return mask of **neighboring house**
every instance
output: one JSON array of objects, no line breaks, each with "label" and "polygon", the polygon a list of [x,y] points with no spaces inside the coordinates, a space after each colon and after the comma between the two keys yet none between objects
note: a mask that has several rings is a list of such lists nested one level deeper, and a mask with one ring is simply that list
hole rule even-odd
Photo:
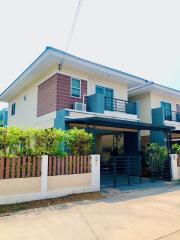
[{"label": "neighboring house", "polygon": [[[170,88],[151,82],[143,84],[144,85],[129,89],[129,101],[138,101],[140,108],[140,119],[144,122],[163,125],[168,126],[173,126],[174,128],[172,135],[172,140],[175,142],[180,142],[180,91]],[[145,144],[149,142],[158,142],[164,145],[165,138],[163,133],[156,132],[152,131],[145,131],[141,132],[142,138],[142,143]]]},{"label": "neighboring house", "polygon": [[[80,58],[48,46],[45,51],[0,95],[0,101],[9,102],[9,113],[8,126],[16,126],[24,128],[32,127],[39,128],[56,128],[65,130],[74,127],[83,128],[94,134],[94,153],[99,153],[101,156],[101,163],[102,171],[112,171],[112,164],[111,159],[112,151],[124,156],[129,155],[137,155],[141,149],[140,138],[141,131],[157,131],[164,135],[166,139],[166,144],[168,144],[168,135],[172,128],[167,126],[148,123],[141,121],[139,114],[140,105],[136,101],[128,101],[128,89],[137,87],[146,84],[148,81],[138,77],[98,64]],[[137,157],[132,160],[133,168],[137,170],[138,177],[140,175],[140,170],[141,163]],[[120,163],[121,171],[125,174],[129,171],[124,168],[131,166],[127,164],[128,159],[123,158]]]},{"label": "neighboring house", "polygon": [[8,110],[9,109],[5,108],[1,110],[0,111],[0,127],[7,127],[8,115]]}]

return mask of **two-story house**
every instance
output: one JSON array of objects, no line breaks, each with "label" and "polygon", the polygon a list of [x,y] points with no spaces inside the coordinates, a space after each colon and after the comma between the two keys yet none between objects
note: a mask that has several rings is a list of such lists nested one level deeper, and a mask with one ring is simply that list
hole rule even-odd
[{"label": "two-story house", "polygon": [[0,111],[0,127],[7,127],[8,117],[8,110],[9,109],[5,108],[1,110]]},{"label": "two-story house", "polygon": [[[45,51],[0,95],[0,101],[9,102],[8,115],[8,126],[16,126],[24,128],[32,127],[35,128],[56,128],[65,130],[73,127],[84,128],[88,131],[94,133],[94,152],[101,154],[101,165],[106,164],[105,169],[112,170],[112,164],[107,167],[112,152],[123,156],[130,155],[137,155],[141,149],[140,140],[140,131],[155,131],[162,132],[166,138],[172,127],[159,124],[155,124],[144,122],[140,119],[140,106],[138,100],[128,101],[128,90],[146,84],[148,81],[138,77],[80,58],[51,47],[47,47]],[[128,166],[123,158],[122,166]],[[134,166],[138,163],[133,162]],[[138,162],[140,168],[141,163]]]},{"label": "two-story house", "polygon": [[[159,124],[167,126],[171,126],[175,128],[172,132],[172,141],[176,142],[180,142],[180,91],[178,90],[163,86],[152,82],[148,82],[143,85],[139,86],[129,89],[129,101],[138,101],[139,103],[140,109],[139,113],[140,119],[144,122],[155,124]],[[163,132],[160,133],[155,131],[141,131],[142,139],[142,143],[145,144],[149,142],[157,142],[163,145],[165,141],[165,137]]]}]

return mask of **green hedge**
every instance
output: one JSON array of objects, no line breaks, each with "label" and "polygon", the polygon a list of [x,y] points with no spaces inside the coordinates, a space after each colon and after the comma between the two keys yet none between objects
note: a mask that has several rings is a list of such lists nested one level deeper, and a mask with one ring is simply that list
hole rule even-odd
[{"label": "green hedge", "polygon": [[79,130],[75,128],[67,131],[64,131],[56,129],[23,129],[15,127],[4,128],[0,127],[0,156],[19,156],[28,155],[32,156],[49,155],[56,155],[63,156],[67,154],[78,155],[83,155],[90,154],[92,151],[93,136],[85,131],[84,129],[79,129]]},{"label": "green hedge", "polygon": [[180,154],[180,144],[173,144],[172,149],[173,154]]}]

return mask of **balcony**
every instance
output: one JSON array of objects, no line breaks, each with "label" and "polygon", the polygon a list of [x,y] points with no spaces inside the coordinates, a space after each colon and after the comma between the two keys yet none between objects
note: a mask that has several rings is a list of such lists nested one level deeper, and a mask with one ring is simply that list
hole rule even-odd
[{"label": "balcony", "polygon": [[164,117],[166,121],[172,121],[180,123],[180,112],[172,111],[170,111],[164,110]]},{"label": "balcony", "polygon": [[137,115],[137,107],[135,102],[131,102],[119,99],[107,97],[104,97],[104,110],[107,111],[114,111],[124,113],[135,115]]},{"label": "balcony", "polygon": [[123,100],[114,98],[106,97],[103,94],[97,93],[87,97],[87,111],[89,112],[103,114],[108,117],[113,117],[122,119],[127,120],[138,121],[137,111],[137,107],[136,103]]}]

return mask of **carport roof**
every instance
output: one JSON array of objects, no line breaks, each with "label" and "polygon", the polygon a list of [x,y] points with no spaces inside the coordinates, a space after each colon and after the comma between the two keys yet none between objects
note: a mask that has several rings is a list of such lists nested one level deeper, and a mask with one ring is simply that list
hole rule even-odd
[{"label": "carport roof", "polygon": [[98,117],[89,117],[87,118],[79,118],[73,119],[67,118],[65,121],[68,123],[84,124],[88,125],[101,126],[111,127],[122,128],[130,129],[145,130],[164,131],[168,131],[170,132],[175,129],[174,127],[162,125],[158,125],[140,122],[138,122],[122,120],[116,118]]}]

